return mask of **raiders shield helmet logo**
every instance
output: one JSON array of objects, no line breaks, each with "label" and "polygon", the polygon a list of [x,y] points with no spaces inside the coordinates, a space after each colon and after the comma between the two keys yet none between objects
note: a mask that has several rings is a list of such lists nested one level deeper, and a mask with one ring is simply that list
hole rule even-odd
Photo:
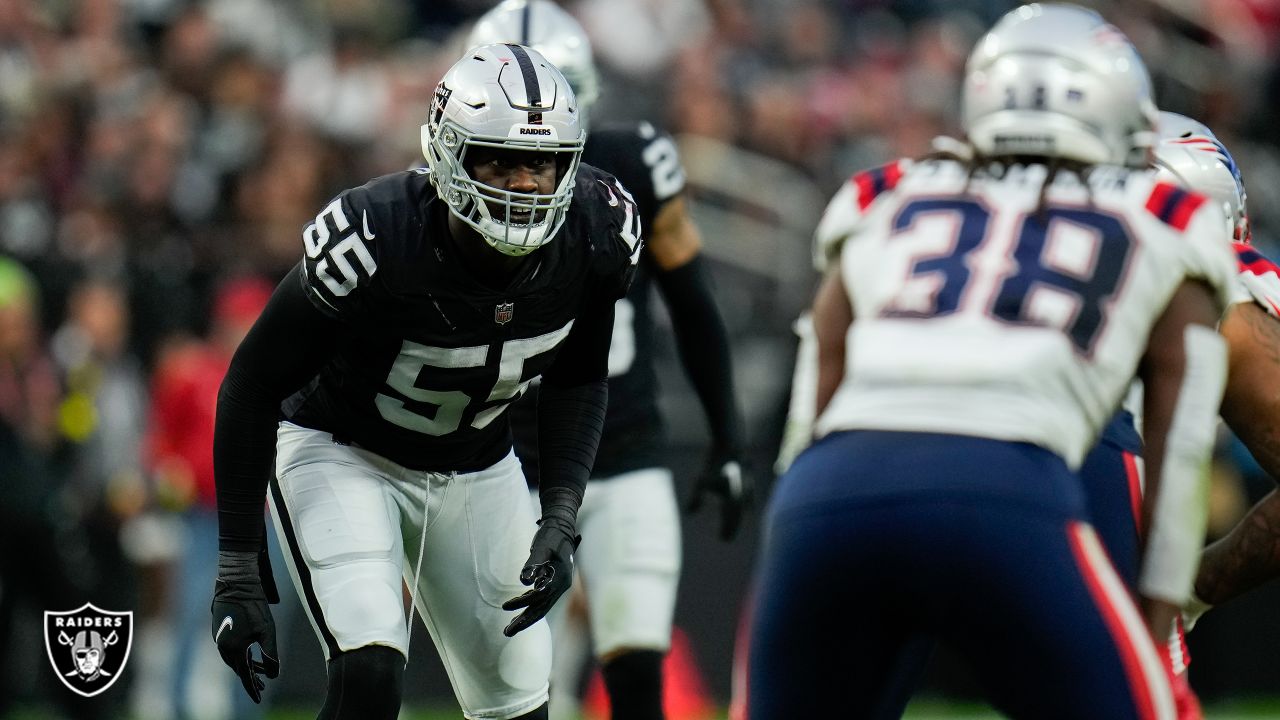
[{"label": "raiders shield helmet logo", "polygon": [[495,307],[495,322],[500,325],[504,325],[512,320],[513,314],[514,302],[499,303]]},{"label": "raiders shield helmet logo", "polygon": [[93,697],[105,691],[115,683],[126,664],[130,653],[133,625],[133,611],[117,612],[102,610],[89,603],[75,610],[62,612],[44,611],[44,634],[47,653],[55,672],[64,685],[79,695]]}]

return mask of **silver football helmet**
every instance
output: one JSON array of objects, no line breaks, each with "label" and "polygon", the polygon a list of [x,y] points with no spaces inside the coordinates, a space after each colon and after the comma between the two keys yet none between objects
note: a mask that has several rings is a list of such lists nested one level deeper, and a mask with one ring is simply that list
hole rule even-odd
[{"label": "silver football helmet", "polygon": [[467,48],[496,43],[517,43],[534,48],[560,69],[573,88],[584,118],[599,96],[599,78],[593,59],[590,41],[584,29],[572,15],[550,0],[505,0],[481,16],[472,29],[467,39]]},{"label": "silver football helmet", "polygon": [[1240,172],[1232,156],[1208,127],[1188,117],[1173,112],[1160,112],[1159,117],[1159,131],[1160,139],[1155,152],[1155,165],[1159,173],[1188,188],[1205,195],[1221,205],[1233,239],[1247,243],[1251,237],[1247,209],[1247,196]]},{"label": "silver football helmet", "polygon": [[1039,3],[1022,6],[1006,14],[978,43],[968,59],[963,94],[962,123],[973,146],[983,156],[1027,155],[1060,158],[1084,163],[1147,167],[1154,142],[1157,117],[1148,72],[1128,38],[1094,11],[1070,4]]},{"label": "silver football helmet", "polygon": [[[574,94],[561,72],[534,49],[512,44],[495,44],[472,49],[447,72],[436,88],[427,124],[421,126],[421,144],[434,186],[453,214],[478,231],[493,248],[507,255],[523,256],[550,241],[565,219],[570,203],[585,138]],[[470,175],[468,153],[477,147],[550,153],[556,158],[557,186],[551,195],[507,191],[478,182]]]}]

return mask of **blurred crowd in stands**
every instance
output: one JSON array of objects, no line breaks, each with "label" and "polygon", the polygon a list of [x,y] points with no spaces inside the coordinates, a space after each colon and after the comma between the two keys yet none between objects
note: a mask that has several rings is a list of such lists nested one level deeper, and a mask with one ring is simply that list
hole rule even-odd
[{"label": "blurred crowd in stands", "polygon": [[[62,690],[30,679],[44,663],[43,648],[29,644],[40,610],[81,605],[137,609],[134,663],[186,673],[186,651],[205,642],[211,568],[193,573],[185,555],[213,557],[211,423],[216,389],[233,347],[275,283],[301,258],[300,230],[337,190],[418,162],[420,126],[439,75],[458,57],[469,22],[493,4],[490,0],[0,0],[0,539],[0,718],[16,702]],[[924,154],[935,134],[955,134],[959,82],[972,41],[1014,2],[995,0],[567,0],[592,35],[605,89],[593,119],[650,118],[678,135],[710,255],[793,298],[759,313],[727,286],[721,300],[738,345],[767,344],[776,358],[790,358],[789,322],[811,289],[806,271],[770,276],[780,265],[745,259],[732,216],[794,215],[784,198],[801,186],[809,198],[788,222],[757,218],[769,232],[746,253],[808,257],[808,236],[826,199],[852,171],[896,157]],[[1280,3],[1269,0],[1115,0],[1099,8],[1137,43],[1154,74],[1161,106],[1208,123],[1236,156],[1247,184],[1255,241],[1271,255],[1280,211],[1280,140],[1274,129],[1280,104]],[[177,717],[165,684],[131,709],[143,717]],[[783,393],[789,372],[784,363],[758,369]],[[180,640],[182,617],[194,618],[195,640]],[[777,428],[765,422],[755,436],[767,448]],[[1244,496],[1222,501],[1238,513]]]}]

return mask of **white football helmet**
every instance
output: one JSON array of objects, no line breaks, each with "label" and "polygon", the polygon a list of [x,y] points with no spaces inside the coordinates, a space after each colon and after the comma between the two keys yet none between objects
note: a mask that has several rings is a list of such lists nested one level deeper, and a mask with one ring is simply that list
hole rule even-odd
[{"label": "white football helmet", "polygon": [[[574,94],[561,72],[535,50],[513,44],[495,44],[472,49],[447,72],[435,90],[428,122],[421,127],[421,144],[434,186],[456,216],[478,231],[493,248],[507,255],[523,256],[550,241],[564,220],[570,203],[585,138]],[[478,146],[556,154],[557,186],[551,195],[506,191],[475,181],[468,170],[468,151]]]},{"label": "white football helmet", "polygon": [[962,123],[974,148],[984,156],[1025,155],[1060,158],[1084,163],[1148,167],[1156,135],[1157,114],[1147,70],[1127,37],[1095,12],[1072,4],[1027,4],[1006,14],[978,43],[968,59],[963,95]]},{"label": "white football helmet", "polygon": [[1173,112],[1161,112],[1159,116],[1160,143],[1156,146],[1155,164],[1160,174],[1188,188],[1205,195],[1221,205],[1234,240],[1244,242],[1251,240],[1246,201],[1247,196],[1240,172],[1232,156],[1208,127],[1188,117]]},{"label": "white football helmet", "polygon": [[560,69],[573,88],[584,118],[599,96],[599,78],[593,59],[590,41],[583,27],[572,15],[550,0],[505,0],[481,16],[472,29],[467,39],[467,48],[496,43],[516,43],[534,48]]}]

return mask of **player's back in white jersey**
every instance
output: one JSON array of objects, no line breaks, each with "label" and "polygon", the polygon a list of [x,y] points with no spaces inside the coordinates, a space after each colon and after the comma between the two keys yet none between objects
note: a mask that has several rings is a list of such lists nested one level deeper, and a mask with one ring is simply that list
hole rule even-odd
[{"label": "player's back in white jersey", "polygon": [[1201,278],[1212,287],[1225,307],[1235,267],[1219,211],[1199,196],[1153,178],[1153,173],[1097,166],[1084,182],[1075,172],[1061,171],[1045,186],[1047,167],[1041,164],[1000,166],[971,173],[967,164],[951,160],[895,163],[851,180],[832,201],[818,229],[819,252],[835,247],[855,318],[847,336],[846,376],[818,423],[818,433],[860,428],[951,433],[1034,443],[1058,453],[1075,468],[1116,406],[1137,367],[1153,323],[1185,278]]}]

